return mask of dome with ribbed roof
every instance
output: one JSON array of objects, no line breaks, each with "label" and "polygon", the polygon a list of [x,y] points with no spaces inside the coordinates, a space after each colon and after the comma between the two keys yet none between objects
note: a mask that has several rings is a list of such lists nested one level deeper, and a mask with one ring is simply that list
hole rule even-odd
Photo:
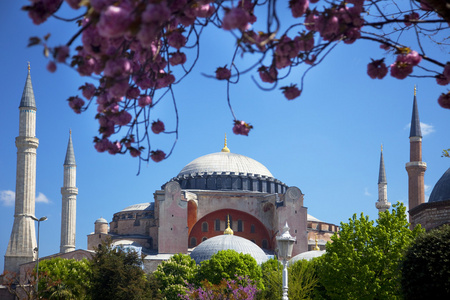
[{"label": "dome with ribbed roof", "polygon": [[274,177],[271,173],[264,165],[253,159],[243,155],[229,152],[217,152],[200,157],[194,160],[185,166],[178,175],[179,176],[201,173],[209,173],[211,174],[215,172],[220,174],[223,173],[233,173],[237,175],[242,174],[248,175],[248,174],[265,176],[270,177]]},{"label": "dome with ribbed roof", "polygon": [[442,176],[436,184],[433,189],[428,202],[430,203],[435,202],[439,202],[443,201],[450,200],[450,167]]},{"label": "dome with ribbed roof", "polygon": [[325,254],[327,252],[324,250],[311,250],[313,251],[309,251],[301,253],[295,256],[289,260],[289,265],[291,265],[300,260],[305,260],[309,261],[313,259],[321,256]]},{"label": "dome with ribbed roof", "polygon": [[225,146],[221,152],[214,153],[202,156],[194,160],[188,164],[180,171],[178,175],[171,180],[179,183],[182,189],[213,190],[251,191],[269,193],[284,193],[288,187],[284,183],[274,178],[271,172],[261,163],[253,159],[243,155],[229,152],[230,150]]},{"label": "dome with ribbed roof", "polygon": [[241,237],[229,234],[225,234],[210,238],[198,245],[190,254],[191,258],[195,260],[198,265],[203,261],[208,260],[215,254],[222,250],[233,250],[239,253],[250,254],[256,261],[258,265],[259,265],[268,260],[267,256],[261,248],[251,241]]}]

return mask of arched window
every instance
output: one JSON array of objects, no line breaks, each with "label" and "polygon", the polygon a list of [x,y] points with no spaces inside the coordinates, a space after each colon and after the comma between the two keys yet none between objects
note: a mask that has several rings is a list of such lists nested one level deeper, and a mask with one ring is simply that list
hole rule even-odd
[{"label": "arched window", "polygon": [[203,222],[202,225],[202,232],[208,232],[208,223],[207,222]]},{"label": "arched window", "polygon": [[220,219],[216,219],[215,222],[215,231],[220,231]]},{"label": "arched window", "polygon": [[268,241],[265,239],[263,239],[262,242],[262,248],[264,249],[268,249]]},{"label": "arched window", "polygon": [[237,231],[240,232],[244,231],[243,230],[243,221],[242,220],[238,220],[238,227]]},{"label": "arched window", "polygon": [[251,233],[255,233],[256,232],[255,229],[255,225],[253,224],[251,224],[250,231]]},{"label": "arched window", "polygon": [[202,242],[207,240],[207,237],[203,237],[202,240]]},{"label": "arched window", "polygon": [[190,247],[196,247],[197,245],[197,241],[195,237],[191,237],[190,242]]}]

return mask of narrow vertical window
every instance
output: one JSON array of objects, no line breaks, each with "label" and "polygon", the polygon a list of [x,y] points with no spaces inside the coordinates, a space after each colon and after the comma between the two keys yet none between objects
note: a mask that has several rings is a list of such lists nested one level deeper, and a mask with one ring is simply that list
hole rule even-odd
[{"label": "narrow vertical window", "polygon": [[216,219],[215,222],[215,231],[220,231],[220,219]]},{"label": "narrow vertical window", "polygon": [[251,228],[250,232],[252,233],[255,233],[256,232],[255,229],[255,225],[253,224],[251,224],[250,230]]},{"label": "narrow vertical window", "polygon": [[268,249],[268,241],[265,239],[263,239],[262,242],[262,248],[264,249]]},{"label": "narrow vertical window", "polygon": [[202,232],[208,232],[208,223],[207,222],[203,222],[202,225]]},{"label": "narrow vertical window", "polygon": [[242,220],[238,220],[238,227],[237,231],[240,232],[244,231],[243,230],[243,224]]}]

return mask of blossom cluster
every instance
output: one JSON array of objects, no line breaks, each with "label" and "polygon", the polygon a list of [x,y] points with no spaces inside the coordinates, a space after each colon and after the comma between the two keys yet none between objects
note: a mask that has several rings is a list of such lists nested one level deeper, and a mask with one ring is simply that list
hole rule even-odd
[{"label": "blossom cluster", "polygon": [[[73,10],[85,11],[78,21],[78,31],[67,44],[51,48],[47,46],[47,38],[42,42],[36,38],[30,38],[30,45],[42,43],[45,47],[44,53],[51,54],[47,69],[51,72],[56,72],[58,62],[68,64],[82,76],[97,78],[95,82],[88,82],[79,88],[84,99],[78,96],[69,97],[68,103],[75,113],[82,113],[92,102],[96,106],[99,131],[94,140],[96,151],[114,154],[128,152],[131,156],[158,162],[168,157],[164,151],[151,149],[149,134],[173,133],[178,131],[166,131],[166,126],[162,120],[149,120],[151,110],[158,104],[161,97],[189,72],[191,67],[185,66],[193,51],[188,50],[193,47],[199,47],[199,35],[203,27],[211,24],[233,33],[238,39],[237,48],[244,54],[258,54],[262,57],[256,67],[261,83],[275,86],[289,75],[291,69],[302,64],[309,69],[321,62],[333,47],[339,43],[352,44],[363,38],[380,43],[382,48],[395,55],[395,61],[386,65],[386,57],[372,61],[367,67],[367,74],[374,79],[382,79],[389,73],[394,78],[403,79],[411,75],[424,58],[424,54],[413,50],[384,34],[372,34],[364,28],[378,28],[384,24],[370,19],[372,12],[378,12],[386,24],[394,22],[403,26],[401,30],[415,27],[426,18],[437,15],[426,0],[422,0],[411,9],[393,14],[389,20],[384,16],[375,0],[335,0],[316,3],[320,0],[289,0],[289,10],[294,20],[299,20],[283,32],[271,25],[273,20],[280,22],[271,3],[277,1],[244,0],[234,1],[193,0],[64,0]],[[24,7],[35,24],[40,24],[56,13],[63,4],[63,0],[30,0],[30,5]],[[215,78],[229,83],[238,81],[239,72],[233,59],[229,64],[216,69]],[[290,101],[301,96],[303,89],[303,76],[300,81],[280,88],[285,98]],[[270,17],[263,31],[256,31],[258,18],[255,8],[266,4]],[[450,81],[450,65],[434,61],[443,71],[434,76],[439,85],[448,85]],[[232,131],[236,134],[247,136],[253,127],[244,121],[234,118]],[[440,95],[439,104],[448,109],[449,93]],[[143,141],[147,141],[148,149],[144,152]],[[124,134],[121,139],[116,138],[118,133]],[[79,45],[71,47],[75,40]]]},{"label": "blossom cluster", "polygon": [[207,281],[203,281],[200,287],[196,287],[192,284],[188,284],[187,289],[185,295],[179,295],[180,299],[188,300],[192,299],[207,300],[214,300],[212,299],[221,300],[252,300],[256,297],[257,289],[256,284],[246,276],[244,277],[239,276],[235,279],[226,280],[224,279],[217,285],[212,284]]}]

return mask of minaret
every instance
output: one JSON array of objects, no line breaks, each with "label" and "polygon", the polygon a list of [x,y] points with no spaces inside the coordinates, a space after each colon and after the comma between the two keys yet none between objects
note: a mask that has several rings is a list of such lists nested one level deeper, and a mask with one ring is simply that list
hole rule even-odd
[{"label": "minaret", "polygon": [[17,149],[16,183],[15,196],[15,207],[14,222],[7,250],[5,256],[5,270],[18,273],[20,264],[35,260],[36,237],[35,232],[35,224],[32,218],[35,214],[36,171],[36,150],[39,144],[39,140],[35,137],[36,121],[36,105],[31,81],[30,70],[30,65],[28,65],[28,73],[20,104],[19,109],[20,113],[19,120],[19,135],[15,141]]},{"label": "minaret", "polygon": [[422,161],[422,137],[417,103],[416,94],[416,86],[414,89],[414,98],[410,134],[410,162],[406,163],[406,169],[408,173],[408,188],[409,208],[410,210],[419,205],[425,202],[424,187],[424,173],[427,167],[426,163]]},{"label": "minaret", "polygon": [[62,201],[61,224],[61,236],[60,253],[66,253],[75,250],[76,222],[76,199],[78,192],[76,185],[76,165],[71,134],[70,130],[68,145],[64,163],[64,181],[62,189],[61,187]]},{"label": "minaret", "polygon": [[383,212],[387,210],[391,207],[391,203],[387,201],[387,183],[385,170],[383,152],[383,146],[381,146],[380,165],[379,169],[378,190],[378,200],[376,203],[376,208],[380,211],[378,212]]}]

